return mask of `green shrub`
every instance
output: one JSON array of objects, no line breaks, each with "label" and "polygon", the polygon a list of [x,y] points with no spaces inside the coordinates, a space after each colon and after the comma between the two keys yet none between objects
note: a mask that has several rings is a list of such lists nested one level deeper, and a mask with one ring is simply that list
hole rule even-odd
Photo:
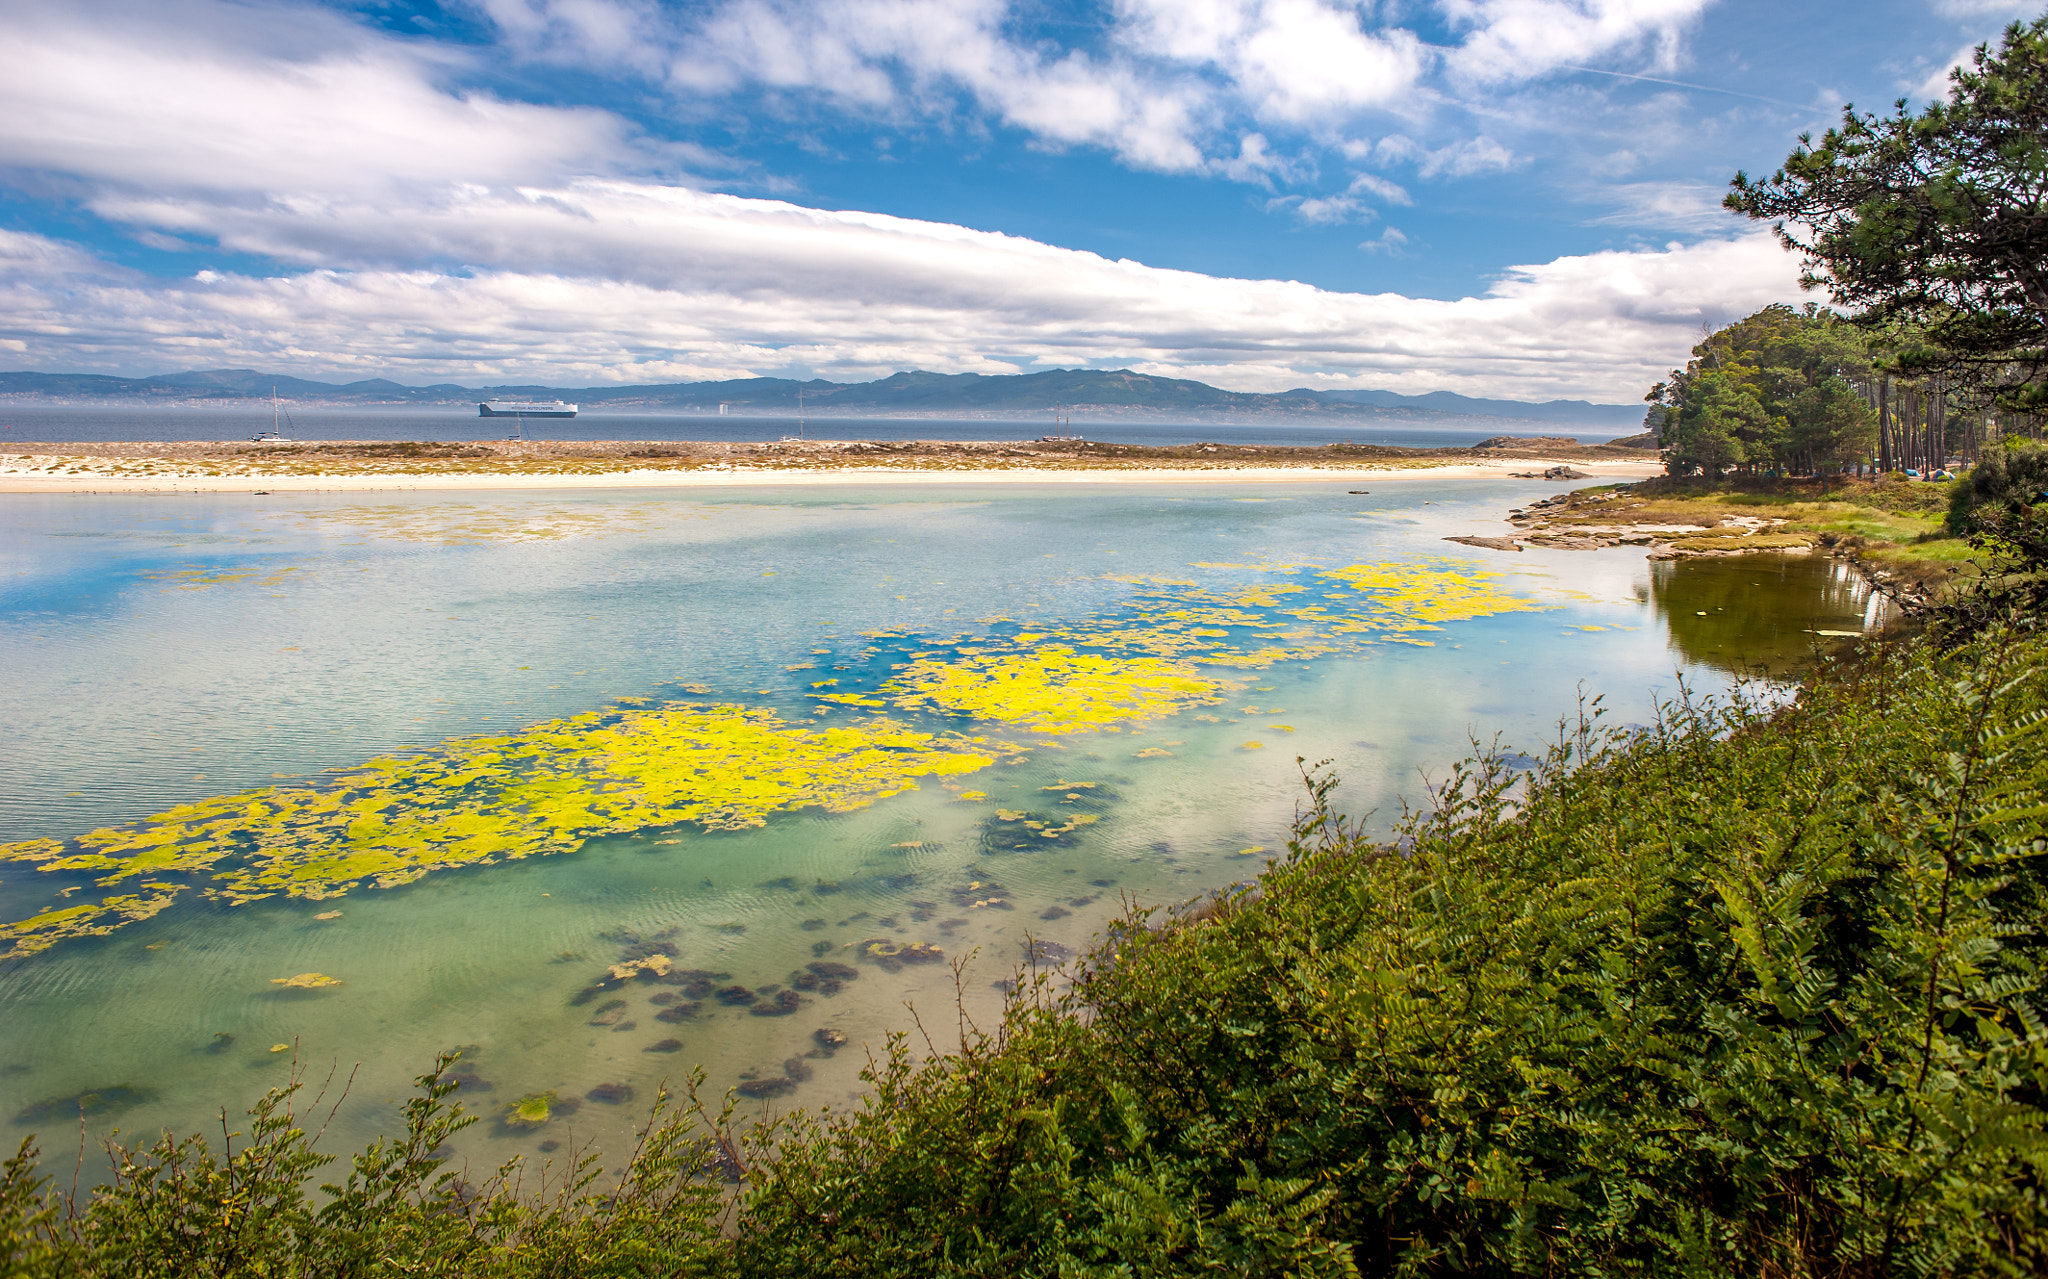
[{"label": "green shrub", "polygon": [[1947,527],[1955,535],[1966,536],[1983,530],[1982,510],[2014,512],[2048,499],[2048,448],[2030,444],[1986,451],[1982,459],[1951,488]]},{"label": "green shrub", "polygon": [[899,1051],[879,1069],[874,1101],[853,1117],[793,1123],[751,1192],[739,1256],[747,1274],[1139,1275],[1260,1274],[1860,1275],[2041,1273],[2044,1249],[2041,975],[2044,686],[2041,650],[2009,639],[1943,659],[1926,647],[1886,653],[1809,686],[1795,706],[1678,704],[1646,731],[1576,726],[1529,779],[1492,754],[1468,762],[1390,848],[1369,842],[1327,810],[1324,781],[1284,864],[1192,921],[1127,917],[1072,991],[1022,1001],[999,1033],[918,1068]]},{"label": "green shrub", "polygon": [[541,1172],[529,1186],[522,1158],[514,1158],[476,1185],[444,1166],[443,1143],[476,1120],[449,1101],[451,1053],[440,1059],[404,1112],[405,1137],[377,1142],[353,1158],[347,1178],[311,1193],[315,1174],[333,1158],[317,1153],[293,1109],[301,1082],[271,1091],[252,1108],[247,1142],[236,1149],[234,1133],[217,1154],[202,1137],[164,1138],[145,1150],[108,1145],[112,1179],[80,1202],[36,1177],[32,1139],[0,1171],[0,1276],[12,1279],[189,1279],[196,1276],[349,1279],[394,1275],[504,1279],[723,1275],[730,1272],[718,1229],[725,1196],[706,1174],[722,1124],[658,1098],[636,1150],[610,1189],[600,1190],[596,1153],[577,1155],[561,1173]]}]

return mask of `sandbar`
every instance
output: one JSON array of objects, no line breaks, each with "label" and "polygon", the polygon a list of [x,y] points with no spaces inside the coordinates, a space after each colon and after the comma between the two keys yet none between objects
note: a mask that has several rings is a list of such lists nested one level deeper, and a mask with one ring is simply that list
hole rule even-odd
[{"label": "sandbar", "polygon": [[1344,483],[1362,487],[1426,480],[1503,479],[1520,473],[1538,479],[1543,470],[1564,465],[1589,478],[1638,480],[1663,472],[1657,457],[1519,456],[1464,460],[1392,461],[1376,465],[1146,465],[902,465],[870,464],[627,466],[592,471],[471,468],[456,470],[389,468],[371,472],[273,469],[253,465],[236,473],[212,474],[171,464],[154,474],[136,474],[132,459],[92,457],[91,446],[80,446],[59,470],[50,456],[38,457],[32,470],[20,456],[0,458],[0,494],[149,494],[239,492],[511,491],[776,486],[835,486]]}]

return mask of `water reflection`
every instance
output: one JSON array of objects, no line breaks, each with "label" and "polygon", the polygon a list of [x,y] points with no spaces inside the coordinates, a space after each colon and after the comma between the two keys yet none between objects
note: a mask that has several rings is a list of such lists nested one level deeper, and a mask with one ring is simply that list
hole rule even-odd
[{"label": "water reflection", "polygon": [[1762,553],[1723,558],[1693,558],[1651,563],[1648,584],[1637,593],[1665,622],[1672,648],[1690,661],[1737,673],[1794,674],[1811,664],[1816,654],[1847,635],[1860,634],[1878,621],[1884,602],[1848,564],[1822,555]]}]

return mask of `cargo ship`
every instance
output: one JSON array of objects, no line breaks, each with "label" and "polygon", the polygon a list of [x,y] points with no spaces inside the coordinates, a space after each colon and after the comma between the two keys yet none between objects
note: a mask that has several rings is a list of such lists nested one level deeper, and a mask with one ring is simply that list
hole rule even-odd
[{"label": "cargo ship", "polygon": [[483,418],[501,417],[574,418],[578,412],[578,405],[559,401],[517,401],[495,400],[479,403],[479,416]]}]

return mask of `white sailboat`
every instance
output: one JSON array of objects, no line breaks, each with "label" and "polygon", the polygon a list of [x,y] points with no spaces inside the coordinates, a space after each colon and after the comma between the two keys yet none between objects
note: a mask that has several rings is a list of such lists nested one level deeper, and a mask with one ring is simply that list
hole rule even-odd
[{"label": "white sailboat", "polygon": [[281,414],[288,422],[288,415],[283,414],[276,390],[273,386],[273,427],[268,431],[259,431],[256,435],[251,437],[251,442],[257,444],[287,444],[295,442],[279,430]]}]

